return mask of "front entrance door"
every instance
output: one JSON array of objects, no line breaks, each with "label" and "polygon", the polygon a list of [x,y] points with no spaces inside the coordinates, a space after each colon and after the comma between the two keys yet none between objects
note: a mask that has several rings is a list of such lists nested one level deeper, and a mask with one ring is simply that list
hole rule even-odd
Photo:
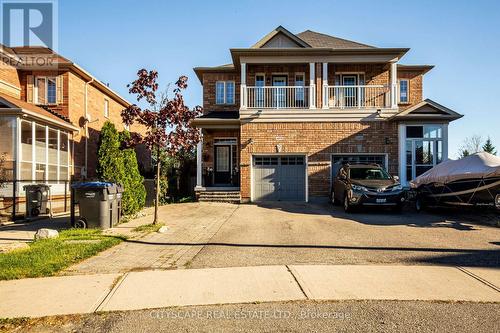
[{"label": "front entrance door", "polygon": [[230,184],[231,180],[231,145],[216,145],[215,148],[215,154],[214,159],[215,157],[214,163],[215,161],[214,180],[215,184]]}]

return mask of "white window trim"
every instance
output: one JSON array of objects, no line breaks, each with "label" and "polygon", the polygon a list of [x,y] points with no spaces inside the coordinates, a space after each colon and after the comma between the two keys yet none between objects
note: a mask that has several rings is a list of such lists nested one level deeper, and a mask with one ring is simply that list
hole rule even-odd
[{"label": "white window trim", "polygon": [[[215,86],[215,104],[218,105],[235,105],[236,103],[235,97],[236,89],[236,85],[234,80],[226,80],[224,81],[216,81]],[[221,104],[217,100],[217,85],[220,83],[224,84],[223,85],[223,100]],[[232,103],[228,103],[227,100],[227,86],[228,82],[233,84]]]},{"label": "white window trim", "polygon": [[[398,93],[397,99],[399,104],[410,104],[410,97],[409,99],[410,91],[410,84],[409,79],[398,79],[398,84],[397,95]],[[400,82],[403,82],[401,81],[406,81],[406,86],[407,88],[406,95],[407,100],[406,101],[402,101],[401,98],[401,87]]]},{"label": "white window trim", "polygon": [[[45,104],[43,105],[57,105],[57,77],[53,76],[35,76],[34,81],[34,88],[35,86],[34,93],[34,98],[35,104],[41,104],[38,99],[39,95],[38,90],[38,79],[44,79],[45,83]],[[55,82],[55,90],[56,88],[55,95],[55,102],[53,103],[49,103],[48,100],[48,80],[52,78]]]}]

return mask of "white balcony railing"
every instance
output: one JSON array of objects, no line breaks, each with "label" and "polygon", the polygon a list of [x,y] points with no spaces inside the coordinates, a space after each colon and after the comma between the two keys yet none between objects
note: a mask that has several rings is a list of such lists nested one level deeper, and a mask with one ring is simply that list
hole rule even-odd
[{"label": "white balcony railing", "polygon": [[390,85],[344,85],[342,86],[324,86],[324,92],[323,94],[324,98],[323,103],[326,108],[387,108],[391,107]]},{"label": "white balcony railing", "polygon": [[314,86],[266,86],[262,87],[250,86],[243,91],[246,102],[245,104],[247,108],[256,109],[298,109],[309,108],[310,102],[309,104],[311,93],[314,97]]}]

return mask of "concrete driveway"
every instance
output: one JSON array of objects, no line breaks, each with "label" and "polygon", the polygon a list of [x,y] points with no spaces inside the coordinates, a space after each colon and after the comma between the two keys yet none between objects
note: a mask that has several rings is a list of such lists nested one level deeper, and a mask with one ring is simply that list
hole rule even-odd
[{"label": "concrete driveway", "polygon": [[500,267],[500,228],[493,227],[471,222],[478,219],[477,214],[445,212],[446,214],[406,212],[398,214],[382,211],[374,211],[351,214],[345,214],[340,207],[334,207],[330,204],[308,204],[278,203],[270,205],[240,205],[204,247],[189,263],[188,268],[296,264],[370,264],[374,263],[395,264],[429,264]]},{"label": "concrete driveway", "polygon": [[[470,222],[478,216],[469,217],[406,212],[401,214],[379,211],[346,215],[339,207],[326,204],[277,203],[272,205],[235,205],[219,203],[186,203],[160,207],[160,220],[170,228],[166,234],[153,233],[142,237],[135,237],[67,269],[63,274],[121,273],[130,271],[154,269],[232,267],[269,265],[313,264],[421,264],[457,265],[483,267],[500,267],[500,229]],[[130,224],[135,226],[151,222],[151,216],[146,216],[118,227],[125,228]]]}]

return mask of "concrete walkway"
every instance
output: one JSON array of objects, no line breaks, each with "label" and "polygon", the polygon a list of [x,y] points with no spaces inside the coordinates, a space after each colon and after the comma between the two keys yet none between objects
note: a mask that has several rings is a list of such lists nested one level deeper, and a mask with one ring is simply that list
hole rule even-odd
[{"label": "concrete walkway", "polygon": [[473,268],[432,266],[322,265],[292,265],[288,266],[265,266],[247,267],[131,272],[123,274],[103,274],[53,277],[7,281],[0,281],[0,317],[32,317],[78,313],[91,313],[101,311],[132,310],[178,306],[304,300],[399,300],[500,302],[500,268]]}]

